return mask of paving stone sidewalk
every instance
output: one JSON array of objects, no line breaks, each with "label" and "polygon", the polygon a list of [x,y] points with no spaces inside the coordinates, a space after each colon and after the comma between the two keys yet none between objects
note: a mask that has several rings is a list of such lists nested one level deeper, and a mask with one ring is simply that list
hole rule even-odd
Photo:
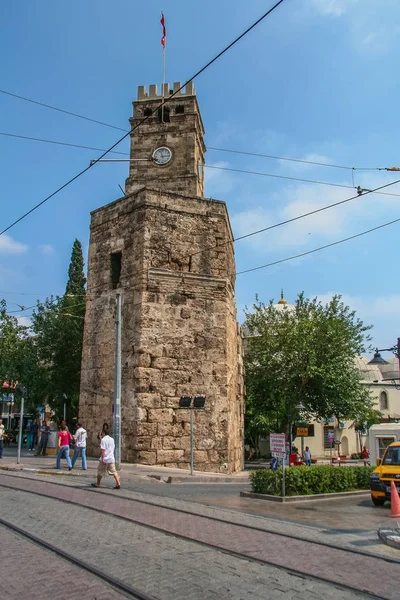
[{"label": "paving stone sidewalk", "polygon": [[[65,550],[107,572],[126,583],[162,600],[260,600],[284,598],[290,600],[335,600],[339,595],[342,600],[356,600],[364,595],[340,589],[336,586],[294,575],[273,567],[245,560],[131,523],[125,522],[112,516],[93,512],[83,507],[60,503],[56,500],[2,488],[0,492],[0,502],[3,508],[2,517],[52,544],[62,545]],[[36,598],[71,598],[68,592],[66,596],[44,595]],[[113,499],[105,497],[111,511],[114,503]],[[92,598],[84,593],[79,598]],[[290,551],[290,543],[286,550]]]},{"label": "paving stone sidewalk", "polygon": [[5,600],[20,600],[24,598],[31,600],[83,600],[121,600],[126,597],[93,575],[82,570],[50,552],[39,547],[17,534],[0,525],[1,597]]},{"label": "paving stone sidewalk", "polygon": [[[345,547],[388,558],[400,560],[400,555],[395,549],[387,546],[380,541],[375,529],[364,529],[351,531],[313,525],[302,524],[262,515],[251,514],[237,510],[204,505],[199,502],[195,502],[157,495],[160,491],[160,487],[156,485],[154,494],[132,491],[123,487],[118,493],[118,497],[146,502],[158,506],[186,511],[200,516],[216,518],[226,521],[231,521],[238,524],[267,530],[292,536],[298,539],[327,543],[334,546]],[[57,485],[73,486],[80,489],[85,485],[79,479],[56,479]],[[105,486],[101,488],[101,493],[115,495],[114,491]],[[23,473],[23,477],[30,477],[34,480],[38,480],[39,476]],[[7,477],[17,477],[18,473],[7,474]],[[48,481],[48,477],[42,476],[39,480]]]},{"label": "paving stone sidewalk", "polygon": [[[121,463],[121,474],[126,481],[148,480],[172,483],[188,482],[221,483],[249,483],[249,472],[245,471],[231,475],[212,473],[194,472],[193,477],[188,470],[172,468],[164,468],[128,463]],[[23,470],[27,472],[41,472],[45,471],[54,475],[70,477],[94,477],[98,464],[98,460],[90,457],[87,462],[87,471],[81,470],[81,461],[79,457],[73,470],[69,473],[64,459],[61,460],[61,470],[55,470],[56,457],[54,455],[38,456],[34,453],[30,453],[24,448],[21,454],[21,463],[17,464],[16,448],[5,448],[3,458],[0,462],[0,471],[10,469],[18,471]]]},{"label": "paving stone sidewalk", "polygon": [[172,511],[165,507],[142,504],[118,497],[116,491],[112,495],[71,488],[65,486],[61,487],[44,482],[18,479],[14,484],[28,491],[38,491],[52,498],[64,498],[88,506],[159,528],[172,534],[184,535],[194,540],[216,545],[222,549],[269,561],[286,568],[298,570],[306,575],[312,575],[325,578],[358,588],[391,600],[397,600],[398,595],[395,590],[400,584],[400,566],[388,563],[371,556],[352,554],[333,548],[311,544],[302,539],[292,540],[273,534],[251,530],[226,523],[219,523],[197,515],[186,515]]}]

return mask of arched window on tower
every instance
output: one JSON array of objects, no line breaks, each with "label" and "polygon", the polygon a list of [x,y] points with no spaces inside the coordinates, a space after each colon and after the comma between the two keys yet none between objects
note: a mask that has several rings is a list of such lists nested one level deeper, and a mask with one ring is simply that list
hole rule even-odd
[{"label": "arched window on tower", "polygon": [[175,109],[175,114],[184,114],[185,110],[185,109],[184,105],[177,105]]},{"label": "arched window on tower", "polygon": [[158,110],[158,120],[160,123],[163,122],[170,122],[170,112],[169,107],[165,106],[164,107],[160,107]]},{"label": "arched window on tower", "polygon": [[382,410],[387,410],[388,408],[388,396],[386,391],[382,391],[380,394],[379,403],[379,409]]},{"label": "arched window on tower", "polygon": [[152,109],[148,107],[144,109],[144,116],[147,117],[151,116],[152,114]]}]

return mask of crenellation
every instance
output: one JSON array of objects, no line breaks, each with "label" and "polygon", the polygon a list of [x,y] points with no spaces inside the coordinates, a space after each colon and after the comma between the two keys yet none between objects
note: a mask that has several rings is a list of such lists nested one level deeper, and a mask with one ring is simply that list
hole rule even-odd
[{"label": "crenellation", "polygon": [[159,99],[166,98],[170,96],[171,92],[178,97],[191,96],[195,95],[194,81],[188,81],[183,89],[179,89],[183,86],[181,82],[174,82],[172,88],[169,83],[164,83],[160,95],[158,92],[158,84],[151,84],[149,87],[149,92],[148,94],[146,86],[138,86],[137,101],[141,101],[158,98]]}]

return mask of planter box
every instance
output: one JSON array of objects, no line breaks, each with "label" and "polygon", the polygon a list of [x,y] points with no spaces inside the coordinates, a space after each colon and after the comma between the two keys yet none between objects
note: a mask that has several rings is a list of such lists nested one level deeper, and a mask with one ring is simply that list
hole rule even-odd
[{"label": "planter box", "polygon": [[336,493],[319,494],[302,496],[284,496],[286,497],[263,494],[260,494],[252,492],[240,492],[241,497],[260,499],[275,502],[285,503],[298,502],[303,502],[319,500],[326,500],[346,497],[370,495],[370,490],[357,490],[355,491]]}]

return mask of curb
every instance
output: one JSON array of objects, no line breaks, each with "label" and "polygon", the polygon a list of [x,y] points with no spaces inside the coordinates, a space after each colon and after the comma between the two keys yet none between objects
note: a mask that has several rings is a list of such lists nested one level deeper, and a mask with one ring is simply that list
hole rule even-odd
[{"label": "curb", "polygon": [[284,496],[286,497],[250,492],[240,492],[240,496],[243,497],[258,499],[275,502],[283,503],[306,502],[320,500],[339,499],[344,497],[363,496],[370,493],[369,490],[361,490],[359,491],[355,491],[336,493],[320,494],[301,496]]},{"label": "curb", "polygon": [[169,484],[190,483],[215,483],[230,484],[234,483],[239,484],[245,484],[249,482],[248,478],[239,479],[231,478],[222,478],[210,476],[193,476],[189,475],[185,476],[172,476],[149,474],[146,477]]},{"label": "curb", "polygon": [[[231,483],[245,484],[249,482],[248,478],[237,479],[232,477],[228,478],[221,478],[217,476],[198,476],[185,475],[185,476],[161,474],[150,474],[136,473],[134,474],[126,472],[124,475],[124,480],[129,481],[137,481],[170,484],[199,483],[214,483],[233,484]],[[61,470],[41,468],[31,468],[21,465],[4,465],[0,466],[0,471],[25,471],[30,473],[34,473],[42,475],[49,475],[59,477],[72,477],[89,478],[93,479],[96,475],[96,471],[90,472],[67,471]]]},{"label": "curb", "polygon": [[392,547],[400,550],[400,521],[395,521],[394,519],[393,526],[391,523],[386,526],[383,526],[378,529],[378,537],[386,544]]}]

